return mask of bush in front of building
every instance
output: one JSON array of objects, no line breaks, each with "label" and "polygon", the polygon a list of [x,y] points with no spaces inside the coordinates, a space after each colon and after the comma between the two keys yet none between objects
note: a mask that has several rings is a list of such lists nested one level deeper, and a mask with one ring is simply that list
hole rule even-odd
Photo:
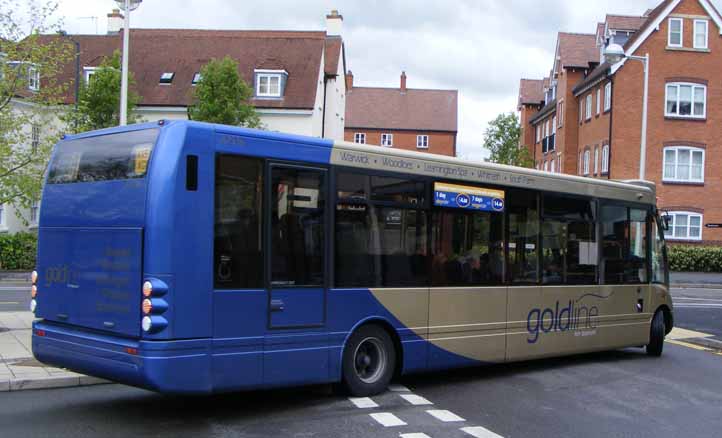
[{"label": "bush in front of building", "polygon": [[4,234],[0,235],[0,270],[18,270],[29,271],[34,269],[36,261],[37,243],[37,235],[29,232],[22,232],[14,234]]},{"label": "bush in front of building", "polygon": [[669,262],[671,271],[686,272],[722,272],[722,247],[683,245],[669,245]]}]

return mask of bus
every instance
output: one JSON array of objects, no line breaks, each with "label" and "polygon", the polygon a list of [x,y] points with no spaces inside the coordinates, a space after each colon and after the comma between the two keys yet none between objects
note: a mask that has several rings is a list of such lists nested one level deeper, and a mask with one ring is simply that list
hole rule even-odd
[{"label": "bus", "polygon": [[66,136],[54,148],[44,186],[40,216],[37,267],[32,276],[32,351],[39,362],[163,393],[204,393],[340,382],[354,396],[382,393],[395,375],[500,363],[642,346],[650,356],[659,356],[673,323],[664,234],[665,225],[656,208],[653,183],[622,182],[558,174],[395,149],[189,121],[162,121]]}]

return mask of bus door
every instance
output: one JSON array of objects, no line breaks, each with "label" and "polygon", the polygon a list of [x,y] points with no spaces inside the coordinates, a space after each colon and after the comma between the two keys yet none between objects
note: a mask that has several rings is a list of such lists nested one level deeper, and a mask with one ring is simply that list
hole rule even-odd
[{"label": "bus door", "polygon": [[267,190],[269,203],[265,210],[267,234],[265,262],[267,275],[268,323],[264,349],[264,384],[272,385],[322,382],[328,379],[328,353],[327,336],[324,331],[327,272],[326,254],[328,250],[327,223],[327,170],[319,168],[270,163],[267,170],[268,180]]}]

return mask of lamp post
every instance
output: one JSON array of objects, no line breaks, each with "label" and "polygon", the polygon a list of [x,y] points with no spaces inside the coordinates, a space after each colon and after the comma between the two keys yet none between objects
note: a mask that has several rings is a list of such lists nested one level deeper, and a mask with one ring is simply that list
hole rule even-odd
[{"label": "lamp post", "polygon": [[623,48],[620,45],[612,43],[607,46],[604,51],[604,57],[606,62],[613,65],[625,59],[640,61],[643,63],[644,69],[643,100],[640,151],[639,180],[645,180],[646,156],[647,128],[648,86],[649,80],[649,55],[648,53],[643,56],[626,55]]},{"label": "lamp post", "polygon": [[136,9],[143,0],[115,0],[118,5],[124,12],[123,42],[121,91],[120,112],[119,117],[121,126],[127,125],[127,110],[128,88],[128,70],[129,48],[129,35],[130,31],[129,27],[130,21],[130,12]]}]

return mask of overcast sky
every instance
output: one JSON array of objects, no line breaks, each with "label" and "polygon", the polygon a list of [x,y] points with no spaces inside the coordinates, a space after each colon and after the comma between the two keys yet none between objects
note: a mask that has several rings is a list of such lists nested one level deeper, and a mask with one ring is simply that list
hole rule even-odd
[{"label": "overcast sky", "polygon": [[[459,89],[459,123],[458,148],[460,156],[477,159],[487,156],[482,147],[483,133],[488,122],[501,112],[516,111],[519,78],[541,78],[550,71],[558,31],[593,33],[597,22],[602,21],[607,13],[640,15],[662,0],[611,0],[607,1],[553,0],[459,0],[453,1],[384,0],[145,0],[131,16],[131,27],[160,28],[325,30],[325,15],[332,9],[338,9],[344,18],[343,29],[348,69],[353,71],[355,84],[361,86],[398,86],[400,71],[406,70],[409,88]],[[106,14],[117,4],[112,0],[58,0],[68,33],[106,33]]]}]

